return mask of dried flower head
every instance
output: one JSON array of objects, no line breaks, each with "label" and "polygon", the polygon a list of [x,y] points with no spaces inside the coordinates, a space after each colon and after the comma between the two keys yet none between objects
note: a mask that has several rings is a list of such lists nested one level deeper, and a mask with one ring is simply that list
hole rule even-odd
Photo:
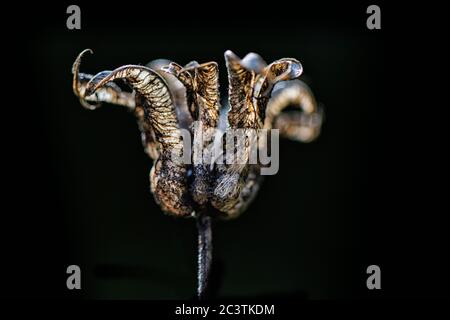
[{"label": "dried flower head", "polygon": [[[80,73],[79,68],[82,57],[91,50],[87,49],[80,53],[73,65],[73,91],[85,108],[94,110],[103,102],[124,106],[135,114],[141,131],[144,150],[154,161],[150,174],[150,187],[155,199],[165,213],[180,217],[196,217],[199,230],[199,272],[198,295],[202,296],[206,287],[211,259],[211,217],[234,218],[240,215],[254,199],[262,181],[261,169],[268,165],[259,161],[249,161],[254,150],[258,151],[273,143],[266,131],[277,128],[281,136],[298,141],[307,142],[314,140],[320,132],[322,114],[310,90],[299,78],[303,70],[299,61],[292,58],[283,58],[268,65],[258,54],[250,53],[241,59],[230,51],[224,52],[229,82],[229,107],[221,108],[218,78],[219,69],[216,62],[198,63],[194,61],[184,66],[165,60],[155,60],[146,66],[126,65],[111,71],[103,71],[93,75]],[[222,147],[231,145],[233,157],[238,153],[240,161],[219,161],[227,151]],[[240,130],[237,138],[242,137],[240,144],[233,141],[221,144],[232,136],[231,130]],[[130,90],[121,89],[119,81],[129,86]],[[288,106],[295,106],[298,110],[284,112]],[[186,140],[190,149],[186,148]]]}]

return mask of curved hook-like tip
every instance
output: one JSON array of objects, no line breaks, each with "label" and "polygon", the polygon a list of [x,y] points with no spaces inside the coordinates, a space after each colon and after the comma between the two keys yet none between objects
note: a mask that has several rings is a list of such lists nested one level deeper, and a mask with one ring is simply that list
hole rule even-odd
[{"label": "curved hook-like tip", "polygon": [[300,62],[293,58],[285,58],[274,62],[268,66],[267,71],[267,76],[269,80],[273,83],[277,82],[282,81],[292,80],[298,78],[303,72],[303,68]]},{"label": "curved hook-like tip", "polygon": [[83,50],[77,57],[74,62],[72,68],[73,77],[73,81],[72,86],[74,94],[80,98],[80,102],[83,107],[89,110],[94,110],[100,106],[100,104],[91,104],[84,100],[84,96],[82,95],[80,91],[79,80],[79,68],[81,61],[82,58],[85,54],[89,52],[89,53],[93,54],[93,50],[88,48],[88,49]]},{"label": "curved hook-like tip", "polygon": [[78,84],[79,80],[79,68],[81,61],[82,57],[88,52],[91,52],[89,53],[93,54],[93,51],[90,49],[85,49],[78,55],[73,64],[72,69],[73,77],[73,81],[72,85],[75,95],[80,97],[80,89]]},{"label": "curved hook-like tip", "polygon": [[128,71],[128,69],[138,69],[154,71],[144,66],[132,65],[124,65],[112,71],[104,71],[100,72],[90,79],[86,86],[85,97],[93,94],[100,88],[110,81],[116,79],[117,75],[122,73]]},{"label": "curved hook-like tip", "polygon": [[80,53],[79,54],[76,59],[74,63],[73,64],[72,68],[72,72],[74,75],[78,72],[82,57],[88,52],[92,54],[93,54],[93,50],[88,48],[86,49],[85,49]]}]

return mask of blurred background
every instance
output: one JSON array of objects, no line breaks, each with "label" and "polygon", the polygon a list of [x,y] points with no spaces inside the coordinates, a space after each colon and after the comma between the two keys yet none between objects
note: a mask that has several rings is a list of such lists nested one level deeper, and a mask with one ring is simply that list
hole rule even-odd
[{"label": "blurred background", "polygon": [[[71,66],[78,53],[87,48],[93,49],[94,55],[85,56],[80,71],[93,74],[128,64],[145,64],[154,59],[167,58],[182,64],[195,60],[200,62],[215,61],[219,62],[221,93],[224,98],[228,86],[223,54],[228,48],[242,57],[249,52],[257,52],[268,62],[285,57],[296,57],[304,67],[303,80],[307,82],[325,110],[325,120],[320,137],[313,143],[305,144],[284,140],[280,142],[280,169],[277,175],[267,177],[255,201],[241,217],[232,221],[216,221],[213,227],[214,260],[213,273],[214,298],[266,298],[285,300],[393,297],[404,291],[398,271],[403,268],[395,263],[399,253],[391,241],[394,237],[389,225],[383,146],[387,135],[380,110],[386,95],[386,42],[384,29],[373,31],[366,29],[366,4],[348,6],[327,4],[291,6],[279,1],[266,7],[245,8],[223,3],[223,9],[195,5],[177,9],[175,4],[143,7],[129,3],[114,6],[81,4],[81,30],[67,30],[66,4],[59,4],[43,11],[26,38],[26,64],[34,79],[31,91],[34,106],[28,118],[33,124],[25,132],[26,152],[35,159],[21,158],[30,170],[29,195],[17,204],[18,208],[40,208],[27,211],[23,232],[29,235],[26,251],[28,261],[38,261],[39,275],[35,281],[41,297],[121,299],[190,299],[195,297],[196,277],[196,228],[193,220],[172,218],[163,214],[150,194],[148,177],[152,162],[143,152],[135,117],[119,106],[106,105],[93,112],[83,109],[71,90]],[[71,264],[80,265],[82,272],[82,291],[68,291],[65,286],[65,268]],[[382,293],[366,289],[366,267],[372,264],[380,265],[382,272]],[[24,291],[16,278],[16,296],[33,295],[33,291]]]}]

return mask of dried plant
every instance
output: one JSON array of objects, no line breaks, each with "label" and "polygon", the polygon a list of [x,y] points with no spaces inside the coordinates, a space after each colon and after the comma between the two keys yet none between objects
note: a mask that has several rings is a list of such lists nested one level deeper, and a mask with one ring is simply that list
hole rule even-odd
[{"label": "dried plant", "polygon": [[[179,217],[195,217],[199,231],[198,272],[198,297],[203,297],[208,281],[212,252],[211,221],[214,217],[228,219],[237,217],[245,210],[255,197],[262,181],[260,170],[263,164],[245,162],[233,163],[220,163],[213,158],[204,163],[196,161],[186,163],[174,160],[173,154],[183,154],[183,138],[179,130],[184,129],[194,138],[190,157],[195,158],[196,154],[215,147],[217,141],[215,129],[220,128],[224,133],[223,140],[230,129],[254,130],[260,136],[264,129],[278,129],[281,136],[303,142],[312,141],[319,135],[322,121],[322,114],[309,88],[297,78],[303,73],[302,65],[296,59],[286,58],[275,61],[268,65],[259,55],[251,53],[241,59],[230,51],[224,52],[229,82],[229,107],[221,108],[218,78],[219,69],[216,62],[200,63],[193,61],[183,67],[169,60],[155,60],[146,66],[126,65],[111,71],[103,71],[93,75],[80,73],[79,68],[82,57],[91,50],[86,48],[76,59],[73,65],[73,90],[83,106],[90,110],[96,109],[103,102],[124,106],[136,115],[145,151],[154,161],[150,174],[151,191],[156,201],[165,213]],[[255,140],[246,137],[243,153],[244,160],[248,159]],[[287,106],[295,106],[298,110],[286,111]],[[128,85],[131,90],[126,90],[119,82]],[[262,140],[270,145],[270,139]],[[203,136],[201,141],[194,137]]]}]

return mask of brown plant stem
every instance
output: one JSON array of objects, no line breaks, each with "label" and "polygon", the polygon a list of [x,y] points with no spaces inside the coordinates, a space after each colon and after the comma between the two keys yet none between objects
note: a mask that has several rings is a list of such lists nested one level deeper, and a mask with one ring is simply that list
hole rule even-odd
[{"label": "brown plant stem", "polygon": [[202,213],[197,217],[196,221],[198,232],[198,269],[197,278],[198,282],[197,287],[197,293],[199,301],[205,297],[205,292],[207,288],[211,266],[212,258],[212,238],[211,217],[207,215]]}]

